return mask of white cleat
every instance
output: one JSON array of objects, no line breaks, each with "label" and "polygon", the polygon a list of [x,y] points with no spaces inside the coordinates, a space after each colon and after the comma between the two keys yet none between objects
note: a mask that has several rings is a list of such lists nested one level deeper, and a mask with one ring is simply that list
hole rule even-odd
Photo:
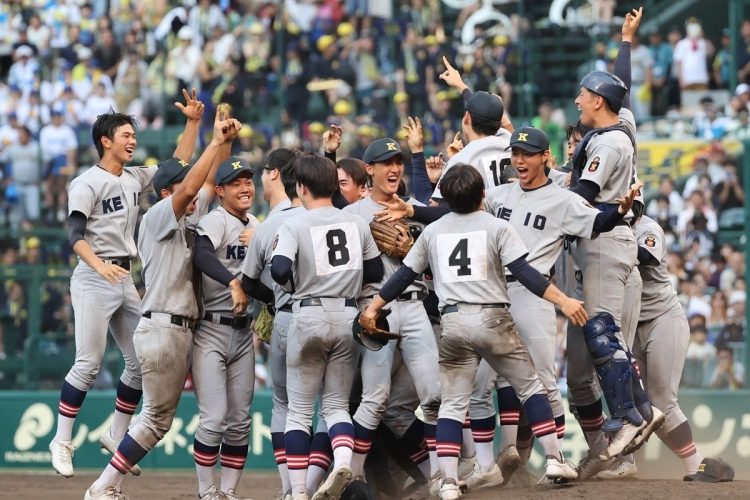
[{"label": "white cleat", "polygon": [[[110,431],[106,431],[101,435],[100,442],[101,448],[106,450],[114,455],[116,452],[120,442],[112,438]],[[131,466],[130,473],[135,476],[139,476],[141,474],[142,470],[138,464]]]},{"label": "white cleat", "polygon": [[578,467],[579,479],[584,481],[594,479],[598,473],[608,468],[613,461],[612,459],[603,461],[598,457],[589,452],[586,458],[581,461]]},{"label": "white cleat", "polygon": [[96,495],[92,493],[90,488],[85,492],[84,500],[128,500],[128,497],[122,494],[118,489],[113,486],[110,486],[105,489],[103,493]]},{"label": "white cleat", "polygon": [[637,468],[634,462],[632,462],[626,458],[622,457],[616,457],[614,461],[603,470],[597,473],[595,477],[598,479],[607,480],[623,479],[634,476],[637,472]]},{"label": "white cleat", "polygon": [[199,493],[199,500],[226,500],[227,497],[222,492],[212,485],[208,490],[201,495]]},{"label": "white cleat", "polygon": [[545,471],[545,477],[554,482],[565,482],[574,480],[578,478],[578,473],[573,465],[568,461],[561,461],[560,459],[553,457],[547,457]]},{"label": "white cleat", "polygon": [[303,493],[293,494],[289,493],[289,500],[309,500],[309,495],[308,497],[307,493]]},{"label": "white cleat", "polygon": [[441,482],[439,492],[439,496],[440,500],[458,500],[461,495],[460,489],[456,481],[452,479],[446,479]]},{"label": "white cleat", "polygon": [[440,470],[438,470],[431,476],[430,481],[430,485],[429,490],[430,496],[438,496],[440,491],[441,480],[442,478]]},{"label": "white cleat", "polygon": [[465,482],[467,490],[470,491],[486,488],[499,485],[503,483],[503,476],[500,467],[493,462],[491,471],[486,472],[482,472],[478,464],[475,467],[473,473],[466,478]]},{"label": "white cleat", "polygon": [[506,484],[519,467],[521,464],[521,458],[515,445],[509,444],[502,449],[497,460],[503,480],[503,484]]},{"label": "white cleat", "polygon": [[475,468],[476,462],[476,456],[467,458],[459,457],[458,466],[458,472],[457,476],[459,481],[463,481],[473,473]]},{"label": "white cleat", "polygon": [[323,483],[318,489],[312,497],[311,500],[338,500],[342,492],[351,481],[352,479],[352,473],[351,468],[345,465],[332,471]]},{"label": "white cleat", "polygon": [[[625,419],[623,422],[622,428],[615,432],[611,439],[608,448],[598,457],[602,460],[608,460],[621,454],[626,447],[646,428],[647,424],[645,420],[642,421],[641,425],[635,425]],[[656,415],[654,415],[654,420],[656,420]]]},{"label": "white cleat", "polygon": [[664,424],[665,418],[664,413],[652,405],[652,410],[653,416],[651,421],[647,423],[635,437],[635,438],[628,443],[624,448],[622,452],[623,455],[631,454],[641,448],[648,440],[653,433]]},{"label": "white cleat", "polygon": [[229,500],[253,500],[249,498],[241,498],[236,495],[236,491],[233,489],[229,489],[228,491],[223,493],[226,499]]},{"label": "white cleat", "polygon": [[57,473],[65,477],[72,477],[74,474],[74,470],[72,460],[75,449],[71,441],[58,441],[53,439],[48,446],[51,453],[51,460],[53,468],[55,469]]}]

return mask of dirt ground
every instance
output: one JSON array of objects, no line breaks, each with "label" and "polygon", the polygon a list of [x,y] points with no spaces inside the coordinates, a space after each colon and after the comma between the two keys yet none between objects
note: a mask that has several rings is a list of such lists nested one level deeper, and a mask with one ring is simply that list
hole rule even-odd
[{"label": "dirt ground", "polygon": [[[746,481],[713,484],[699,483],[686,483],[675,480],[639,480],[635,479],[615,482],[591,482],[529,487],[511,486],[500,489],[492,489],[466,494],[462,498],[468,500],[487,500],[500,498],[552,500],[589,499],[603,500],[712,499],[750,499],[750,483]],[[81,472],[74,477],[67,479],[46,472],[34,473],[0,472],[0,499],[62,500],[81,500],[87,488],[96,477],[95,472]],[[128,477],[123,485],[124,492],[133,500],[149,499],[168,500],[197,498],[195,475],[184,471],[176,472],[146,472],[139,478]],[[278,497],[276,474],[269,472],[246,472],[237,492],[255,500],[271,500]]]}]

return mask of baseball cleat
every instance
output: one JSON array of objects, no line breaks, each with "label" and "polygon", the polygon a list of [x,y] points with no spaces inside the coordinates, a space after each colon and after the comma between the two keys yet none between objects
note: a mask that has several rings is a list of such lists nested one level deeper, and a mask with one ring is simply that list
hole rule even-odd
[{"label": "baseball cleat", "polygon": [[482,472],[478,464],[476,465],[474,470],[465,480],[467,490],[471,491],[494,486],[499,485],[503,483],[503,476],[501,470],[497,464],[493,463],[490,471],[486,472]]},{"label": "baseball cleat", "polygon": [[124,495],[117,489],[113,486],[110,486],[105,489],[103,493],[96,495],[92,493],[90,488],[85,492],[84,500],[128,500],[128,497]]},{"label": "baseball cleat", "polygon": [[460,481],[464,480],[474,472],[476,463],[476,456],[467,458],[459,457],[458,466],[458,474],[457,476]]},{"label": "baseball cleat", "polygon": [[440,470],[438,470],[431,476],[430,481],[430,485],[429,490],[430,496],[438,496],[439,494],[442,476]]},{"label": "baseball cleat", "polygon": [[349,466],[345,465],[332,471],[323,483],[318,489],[312,497],[311,500],[335,500],[339,498],[342,492],[352,479],[352,472]]},{"label": "baseball cleat", "polygon": [[665,418],[664,413],[654,406],[652,406],[653,418],[644,427],[625,447],[622,452],[623,455],[631,454],[641,448],[648,440],[653,433],[664,424]]},{"label": "baseball cleat", "polygon": [[227,500],[253,500],[249,498],[241,498],[236,495],[236,491],[234,489],[230,489],[226,492],[222,492]]},{"label": "baseball cleat", "polygon": [[297,494],[293,494],[290,496],[290,500],[309,500],[309,496],[305,493],[299,493]]},{"label": "baseball cleat", "polygon": [[199,500],[226,500],[227,497],[222,492],[212,485],[208,490],[201,495],[199,493]]},{"label": "baseball cleat", "polygon": [[49,447],[51,454],[51,460],[53,468],[55,469],[57,473],[65,477],[71,477],[74,475],[74,471],[72,461],[75,449],[71,441],[58,441],[53,439],[50,443]]},{"label": "baseball cleat", "polygon": [[573,465],[568,461],[562,461],[560,458],[548,456],[546,460],[545,472],[544,476],[554,482],[565,482],[574,480],[578,478],[578,473]]},{"label": "baseball cleat", "polygon": [[502,449],[498,457],[497,462],[499,466],[503,480],[503,484],[507,484],[512,476],[521,464],[521,458],[515,445],[509,444]]},{"label": "baseball cleat", "polygon": [[593,455],[590,450],[588,454],[580,463],[577,468],[579,475],[579,479],[584,480],[594,479],[598,473],[609,467],[613,460],[602,460],[597,456]]},{"label": "baseball cleat", "polygon": [[440,485],[439,496],[440,500],[457,500],[460,498],[461,494],[459,487],[456,481],[449,478],[442,481]]},{"label": "baseball cleat", "polygon": [[632,456],[629,456],[630,460],[624,457],[616,457],[606,468],[595,475],[596,479],[609,480],[624,479],[633,476],[638,472]]},{"label": "baseball cleat", "polygon": [[[606,450],[599,455],[600,460],[609,460],[624,452],[622,451],[644,430],[647,425],[646,420],[642,421],[641,425],[635,425],[626,419],[623,423],[621,428],[614,433]],[[656,420],[656,414],[653,419]]]},{"label": "baseball cleat", "polygon": [[[100,441],[101,448],[106,450],[114,455],[116,452],[119,445],[120,441],[116,441],[111,435],[109,430],[102,434]],[[135,476],[139,476],[141,474],[142,470],[138,464],[131,466],[130,473]]]}]

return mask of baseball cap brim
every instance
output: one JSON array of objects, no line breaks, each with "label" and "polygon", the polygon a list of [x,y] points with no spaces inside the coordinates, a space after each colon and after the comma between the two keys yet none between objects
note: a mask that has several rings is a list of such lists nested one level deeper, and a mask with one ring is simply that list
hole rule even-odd
[{"label": "baseball cap brim", "polygon": [[405,152],[401,151],[387,151],[367,161],[367,163],[371,164],[377,162],[383,162],[397,156],[400,156],[402,160],[406,158]]},{"label": "baseball cap brim", "polygon": [[248,167],[244,167],[233,171],[228,175],[224,177],[221,181],[217,182],[217,186],[218,185],[226,184],[241,176],[242,174],[246,174],[246,176],[252,178],[255,174],[255,169]]},{"label": "baseball cap brim", "polygon": [[507,152],[515,148],[521,149],[527,152],[534,153],[542,152],[546,150],[536,146],[527,143],[517,142],[509,145],[506,149]]}]

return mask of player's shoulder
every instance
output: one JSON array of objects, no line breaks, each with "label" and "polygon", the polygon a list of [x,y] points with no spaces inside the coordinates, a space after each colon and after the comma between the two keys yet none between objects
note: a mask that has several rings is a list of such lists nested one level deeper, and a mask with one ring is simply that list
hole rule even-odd
[{"label": "player's shoulder", "polygon": [[639,220],[635,226],[635,230],[636,238],[639,239],[643,236],[650,234],[654,234],[662,237],[664,234],[663,230],[657,222],[645,215],[643,215]]}]

